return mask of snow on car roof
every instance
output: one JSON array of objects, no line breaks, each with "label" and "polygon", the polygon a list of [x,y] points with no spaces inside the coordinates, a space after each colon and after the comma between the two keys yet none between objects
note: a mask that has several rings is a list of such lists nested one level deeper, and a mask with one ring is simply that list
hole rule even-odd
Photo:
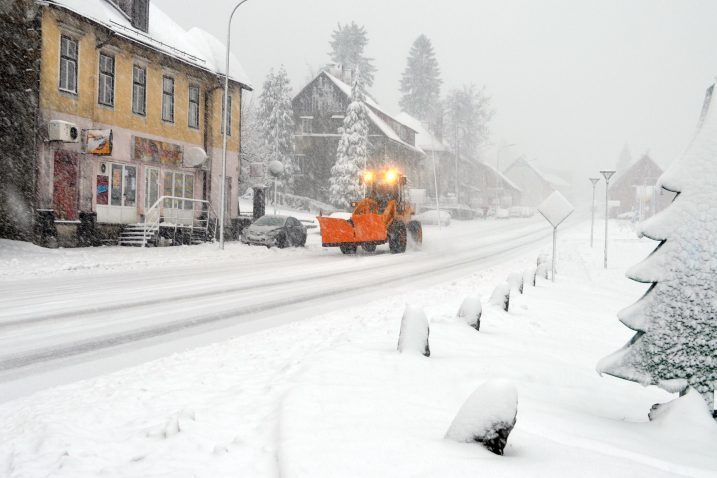
[{"label": "snow on car roof", "polygon": [[[226,50],[224,44],[210,33],[195,27],[186,31],[151,1],[150,4],[148,34],[133,27],[126,14],[113,4],[105,0],[48,0],[48,4],[66,9],[110,29],[117,35],[139,43],[186,63],[217,74],[224,75]],[[230,53],[230,61],[229,78],[243,85],[248,89],[252,89],[249,79],[236,57]]]}]

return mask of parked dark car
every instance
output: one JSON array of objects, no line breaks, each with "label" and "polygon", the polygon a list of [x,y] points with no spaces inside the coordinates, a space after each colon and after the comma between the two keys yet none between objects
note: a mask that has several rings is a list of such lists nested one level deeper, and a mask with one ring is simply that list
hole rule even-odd
[{"label": "parked dark car", "polygon": [[302,247],[306,244],[307,235],[306,228],[300,221],[295,218],[290,216],[268,215],[264,215],[249,226],[243,229],[241,241],[246,244],[263,245],[267,247]]}]

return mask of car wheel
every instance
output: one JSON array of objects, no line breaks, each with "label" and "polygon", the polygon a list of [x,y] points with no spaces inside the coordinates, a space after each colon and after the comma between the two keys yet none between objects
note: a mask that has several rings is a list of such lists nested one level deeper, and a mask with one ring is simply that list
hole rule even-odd
[{"label": "car wheel", "polygon": [[288,241],[286,235],[282,234],[282,235],[277,236],[276,244],[278,248],[286,248],[288,244]]}]

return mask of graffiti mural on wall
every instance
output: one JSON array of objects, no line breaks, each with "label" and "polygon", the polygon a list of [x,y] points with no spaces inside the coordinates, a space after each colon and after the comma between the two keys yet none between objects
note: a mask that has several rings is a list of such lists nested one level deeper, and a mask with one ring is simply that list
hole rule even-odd
[{"label": "graffiti mural on wall", "polygon": [[133,139],[133,156],[135,160],[140,161],[178,167],[182,165],[183,155],[183,150],[180,145],[139,137],[135,136]]}]

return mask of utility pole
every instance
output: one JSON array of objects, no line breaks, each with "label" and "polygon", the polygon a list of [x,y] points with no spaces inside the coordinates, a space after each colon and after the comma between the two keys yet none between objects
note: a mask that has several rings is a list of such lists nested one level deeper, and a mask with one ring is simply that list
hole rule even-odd
[{"label": "utility pole", "polygon": [[595,208],[595,203],[596,185],[599,181],[599,178],[589,178],[592,184],[592,197],[591,210],[592,214],[591,225],[591,234],[590,247],[593,248],[594,238],[594,230],[595,212],[596,206]]},{"label": "utility pole", "polygon": [[609,208],[609,182],[610,178],[614,175],[616,171],[612,170],[602,170],[601,173],[605,179],[606,183],[605,202],[605,233],[604,256],[604,268],[607,269],[608,253],[608,230]]}]

